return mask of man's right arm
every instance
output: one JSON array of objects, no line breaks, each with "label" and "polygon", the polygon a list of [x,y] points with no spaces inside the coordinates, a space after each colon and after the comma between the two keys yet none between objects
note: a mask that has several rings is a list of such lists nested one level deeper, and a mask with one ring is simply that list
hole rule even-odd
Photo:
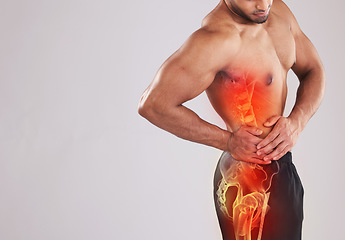
[{"label": "man's right arm", "polygon": [[[210,86],[218,72],[224,69],[226,65],[232,57],[231,49],[236,49],[236,41],[229,41],[229,37],[219,33],[211,33],[204,29],[200,29],[191,35],[181,48],[165,61],[158,71],[153,81],[143,94],[140,101],[138,113],[155,125],[181,138],[231,152],[229,148],[229,141],[236,146],[232,146],[244,160],[249,161],[263,163],[257,157],[255,153],[256,149],[255,145],[261,140],[254,136],[261,133],[254,128],[246,127],[235,133],[230,132],[222,129],[201,119],[197,114],[183,105],[183,103],[194,98],[200,94]],[[235,144],[242,144],[241,147]]]}]

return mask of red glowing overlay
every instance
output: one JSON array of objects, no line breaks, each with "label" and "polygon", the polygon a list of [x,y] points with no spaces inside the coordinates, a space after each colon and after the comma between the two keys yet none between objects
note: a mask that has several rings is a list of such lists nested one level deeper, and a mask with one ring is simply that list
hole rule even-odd
[{"label": "red glowing overlay", "polygon": [[231,77],[224,74],[219,74],[214,82],[207,91],[208,96],[214,108],[232,130],[236,130],[239,126],[244,125],[255,126],[261,128],[266,134],[271,130],[263,126],[263,123],[270,117],[274,115],[281,115],[285,104],[286,88],[282,81],[279,81],[273,78],[271,74],[233,73]]},{"label": "red glowing overlay", "polygon": [[[255,228],[259,228],[257,240],[261,239],[265,216],[269,209],[268,202],[270,195],[269,189],[274,175],[279,172],[279,166],[277,162],[273,161],[274,166],[270,172],[266,172],[263,166],[256,164],[235,160],[228,152],[220,161],[220,171],[223,177],[218,184],[217,194],[219,207],[225,216],[232,219],[236,240],[252,240],[251,231]],[[282,91],[275,91],[283,87],[278,83],[273,84],[271,76],[262,77],[249,76],[249,74],[243,74],[230,78],[225,79],[220,76],[215,84],[215,88],[208,93],[211,102],[215,109],[230,127],[245,125],[255,126],[264,130],[263,124],[267,119],[273,115],[281,112],[283,107],[282,98]],[[236,196],[232,197],[233,201],[232,205],[228,202],[226,193],[229,187],[237,187]],[[271,130],[266,129],[266,134]]]}]

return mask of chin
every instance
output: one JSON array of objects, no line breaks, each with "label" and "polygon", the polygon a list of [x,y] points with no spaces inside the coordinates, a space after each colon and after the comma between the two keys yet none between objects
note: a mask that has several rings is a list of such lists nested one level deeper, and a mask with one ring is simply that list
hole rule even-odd
[{"label": "chin", "polygon": [[268,15],[260,18],[256,18],[258,19],[252,20],[256,23],[261,24],[266,22],[268,18]]}]

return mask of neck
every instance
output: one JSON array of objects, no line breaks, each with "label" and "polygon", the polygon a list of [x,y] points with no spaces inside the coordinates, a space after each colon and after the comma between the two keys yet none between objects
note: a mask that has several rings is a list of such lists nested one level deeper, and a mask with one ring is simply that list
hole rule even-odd
[{"label": "neck", "polygon": [[[223,0],[223,1],[228,9],[232,12],[230,13],[233,13],[235,16],[240,17],[237,13],[236,14],[228,4],[226,1],[227,0]],[[231,3],[230,4],[231,6]]]},{"label": "neck", "polygon": [[232,9],[231,4],[229,1],[229,5],[226,0],[222,0],[227,8],[230,12],[230,14],[235,21],[242,24],[246,24],[251,23],[250,21],[244,18],[238,14]]}]

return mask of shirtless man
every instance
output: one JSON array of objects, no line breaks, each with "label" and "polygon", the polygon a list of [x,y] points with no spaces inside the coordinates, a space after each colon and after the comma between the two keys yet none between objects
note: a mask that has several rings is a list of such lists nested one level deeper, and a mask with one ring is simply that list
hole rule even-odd
[{"label": "shirtless man", "polygon": [[[214,194],[217,213],[224,240],[236,239],[289,240],[301,239],[301,231],[303,216],[303,188],[291,159],[291,149],[295,144],[299,135],[318,108],[323,97],[325,85],[325,76],[322,64],[313,45],[300,29],[293,15],[285,4],[280,0],[223,0],[204,18],[201,28],[194,32],[182,46],[163,63],[152,82],[142,96],[139,106],[139,113],[155,125],[181,138],[214,147],[224,151],[217,165],[214,181]],[[199,118],[197,114],[185,107],[183,103],[196,97],[205,90],[211,103],[226,124],[227,130],[222,129]],[[294,107],[288,117],[283,117],[287,90],[286,80],[289,69],[293,70],[300,82]]]}]

